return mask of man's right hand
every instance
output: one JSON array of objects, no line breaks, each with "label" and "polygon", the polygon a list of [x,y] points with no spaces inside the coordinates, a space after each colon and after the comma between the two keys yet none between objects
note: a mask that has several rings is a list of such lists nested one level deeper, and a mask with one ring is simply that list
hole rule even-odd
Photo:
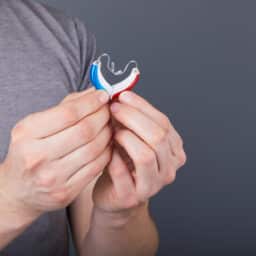
[{"label": "man's right hand", "polygon": [[111,148],[110,143],[112,136],[112,131],[110,127],[110,112],[107,104],[108,100],[107,93],[101,90],[99,92],[92,88],[84,92],[71,94],[64,99],[59,105],[44,111],[31,114],[21,121],[12,129],[10,146],[6,159],[0,166],[0,200],[5,202],[5,211],[16,211],[20,214],[36,218],[45,212],[63,208],[70,204],[76,197],[95,177],[101,173],[110,160],[111,156]]}]

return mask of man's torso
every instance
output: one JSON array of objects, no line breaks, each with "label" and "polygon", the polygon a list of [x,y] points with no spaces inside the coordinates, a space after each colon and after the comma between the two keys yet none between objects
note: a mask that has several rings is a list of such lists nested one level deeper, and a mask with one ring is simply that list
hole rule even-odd
[{"label": "man's torso", "polygon": [[[20,120],[30,113],[43,110],[57,104],[70,92],[75,91],[80,77],[80,58],[78,48],[78,42],[75,29],[71,19],[67,19],[58,12],[53,9],[49,9],[42,5],[30,0],[23,1],[17,0],[0,0],[0,115],[1,119],[0,126],[0,162],[4,160],[8,150],[11,128]],[[60,211],[49,213],[44,215],[31,226],[19,237],[10,244],[0,255],[45,255],[64,256],[68,254],[67,244],[67,223],[65,209]]]}]

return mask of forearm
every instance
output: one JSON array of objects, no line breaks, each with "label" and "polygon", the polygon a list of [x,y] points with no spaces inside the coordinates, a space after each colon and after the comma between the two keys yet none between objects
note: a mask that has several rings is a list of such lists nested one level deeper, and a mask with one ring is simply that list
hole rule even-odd
[{"label": "forearm", "polygon": [[26,213],[22,210],[18,208],[16,204],[11,200],[7,194],[3,189],[3,183],[2,185],[0,181],[0,237],[0,251],[5,247],[13,240],[21,234],[28,226],[32,224],[32,222],[36,219],[36,215],[32,216]]},{"label": "forearm", "polygon": [[25,216],[21,214],[17,211],[12,209],[6,201],[4,201],[0,193],[0,207],[1,211],[0,216],[0,251],[5,247],[13,240],[21,234],[21,233],[35,220],[27,216]]},{"label": "forearm", "polygon": [[155,255],[158,247],[158,233],[155,225],[149,214],[148,207],[144,206],[136,210],[132,215],[128,217],[122,214],[118,215],[114,215],[102,216],[102,214],[96,210],[93,211],[91,226],[81,249],[80,250],[80,255],[83,256],[89,255],[100,256],[120,256],[118,255],[127,256],[142,255],[148,256]]}]

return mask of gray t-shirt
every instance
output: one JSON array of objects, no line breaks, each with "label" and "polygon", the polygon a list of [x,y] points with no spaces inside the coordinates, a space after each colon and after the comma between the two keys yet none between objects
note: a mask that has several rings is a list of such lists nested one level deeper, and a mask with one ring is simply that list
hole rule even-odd
[{"label": "gray t-shirt", "polygon": [[[11,129],[18,121],[33,112],[41,111],[59,103],[68,93],[83,90],[88,87],[88,68],[95,56],[96,46],[95,37],[78,18],[68,16],[53,8],[31,0],[0,0],[0,119],[0,162],[4,159],[8,150]],[[0,253],[0,255],[31,255],[64,256],[68,254],[67,218],[65,209],[55,212],[47,213],[37,220],[19,237]]]}]

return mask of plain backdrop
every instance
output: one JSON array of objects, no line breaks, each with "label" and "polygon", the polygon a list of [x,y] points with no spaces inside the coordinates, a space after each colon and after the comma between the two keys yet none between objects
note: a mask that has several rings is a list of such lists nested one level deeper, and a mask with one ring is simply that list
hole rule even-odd
[{"label": "plain backdrop", "polygon": [[255,117],[256,107],[255,99],[256,91],[256,2],[247,0],[154,0],[89,0],[48,0],[47,3],[57,7],[67,13],[81,18],[97,37],[98,53],[109,52],[114,60],[122,67],[132,58],[138,59],[143,77],[135,90],[169,116],[174,125],[183,137],[188,157],[187,165],[180,171],[174,184],[166,188],[151,201],[152,213],[159,228],[161,240],[159,255],[197,256],[212,255],[256,255],[256,202],[255,137],[256,125]]}]

